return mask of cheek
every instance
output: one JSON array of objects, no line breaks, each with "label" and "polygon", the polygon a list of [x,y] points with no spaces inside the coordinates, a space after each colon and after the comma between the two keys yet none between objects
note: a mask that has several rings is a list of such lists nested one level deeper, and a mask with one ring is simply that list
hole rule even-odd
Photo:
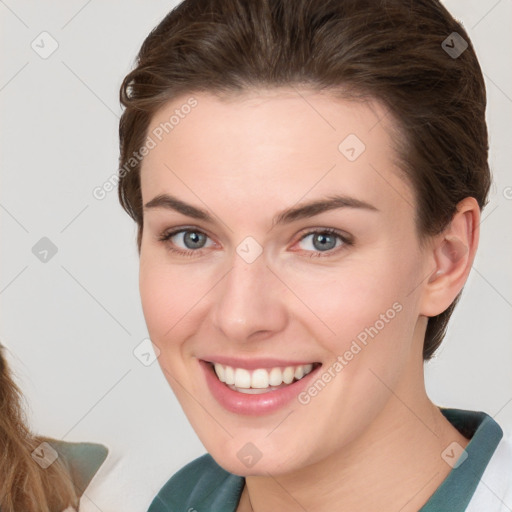
[{"label": "cheek", "polygon": [[160,351],[158,362],[167,381],[178,399],[182,404],[186,404],[189,399],[188,393],[192,392],[197,383],[190,381],[191,372],[186,363],[191,361],[187,352],[187,340],[197,327],[199,319],[197,315],[201,313],[201,298],[206,294],[207,289],[202,290],[198,284],[202,282],[197,275],[191,275],[190,269],[158,261],[158,257],[150,258],[146,256],[140,259],[139,282],[139,287],[143,312],[149,335],[153,343]]},{"label": "cheek", "polygon": [[296,295],[307,308],[302,316],[315,331],[319,339],[331,340],[331,348],[335,350],[337,342],[352,339],[369,327],[377,323],[377,327],[382,328],[382,322],[395,319],[397,310],[411,297],[406,297],[413,287],[409,284],[414,281],[415,270],[391,257],[383,259],[379,262],[374,261],[355,264],[347,263],[337,268],[330,268],[297,274],[292,271],[284,278]]},{"label": "cheek", "polygon": [[139,287],[143,312],[151,339],[159,346],[166,345],[166,349],[173,345],[172,341],[182,338],[184,334],[183,330],[194,315],[195,310],[206,292],[204,281],[197,273],[188,268],[167,264],[149,256],[141,256],[139,275]]}]

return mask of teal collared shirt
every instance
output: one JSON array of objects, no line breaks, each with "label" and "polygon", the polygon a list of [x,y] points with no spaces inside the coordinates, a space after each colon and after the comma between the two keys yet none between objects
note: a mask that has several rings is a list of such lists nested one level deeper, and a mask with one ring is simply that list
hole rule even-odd
[{"label": "teal collared shirt", "polygon": [[[440,408],[443,414],[470,441],[458,459],[451,464],[453,468],[446,478],[419,512],[464,512],[472,498],[486,468],[503,436],[503,432],[499,425],[486,413],[453,409]],[[228,472],[219,466],[208,453],[188,464],[175,474],[163,487],[150,505],[148,512],[185,512],[189,511],[206,512],[235,512],[238,505],[245,482],[245,478]],[[448,459],[452,454],[449,449],[445,455]]]}]

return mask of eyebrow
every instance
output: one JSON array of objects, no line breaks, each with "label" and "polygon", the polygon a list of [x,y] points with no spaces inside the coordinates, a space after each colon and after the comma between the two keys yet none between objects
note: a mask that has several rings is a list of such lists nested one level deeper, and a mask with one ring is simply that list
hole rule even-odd
[{"label": "eyebrow", "polygon": [[[315,216],[327,211],[340,208],[349,208],[362,209],[370,211],[379,211],[376,207],[364,201],[347,196],[339,195],[335,195],[313,201],[297,206],[292,207],[282,211],[275,216],[272,221],[272,226],[283,224],[288,224],[295,221]],[[207,222],[214,223],[214,218],[205,210],[184,202],[173,196],[168,194],[160,194],[145,204],[144,209],[162,208],[175,211],[189,217]]]}]

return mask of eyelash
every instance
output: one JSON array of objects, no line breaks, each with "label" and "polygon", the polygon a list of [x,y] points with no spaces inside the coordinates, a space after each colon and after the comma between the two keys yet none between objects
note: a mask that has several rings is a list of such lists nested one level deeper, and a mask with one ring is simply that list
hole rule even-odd
[{"label": "eyelash", "polygon": [[[353,245],[353,240],[340,232],[332,228],[320,228],[322,229],[312,230],[307,232],[299,239],[297,243],[300,242],[310,235],[319,234],[335,235],[342,241],[342,245],[333,249],[326,251],[305,251],[310,253],[309,258],[322,257],[329,257],[334,255],[345,248],[345,247]],[[164,243],[168,242],[173,236],[183,232],[189,232],[198,233],[209,237],[202,230],[191,228],[182,228],[170,231],[163,232],[158,238],[158,241]],[[167,244],[167,249],[172,253],[187,257],[192,257],[202,253],[202,249],[192,250],[188,250],[178,249]]]}]

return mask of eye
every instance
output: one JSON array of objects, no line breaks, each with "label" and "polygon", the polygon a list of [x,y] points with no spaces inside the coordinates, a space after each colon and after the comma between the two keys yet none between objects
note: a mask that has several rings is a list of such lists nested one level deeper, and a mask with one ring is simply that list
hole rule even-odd
[{"label": "eye", "polygon": [[322,228],[308,233],[300,239],[298,243],[302,250],[311,252],[310,257],[320,257],[324,256],[322,253],[328,253],[325,256],[329,256],[336,253],[341,249],[352,244],[353,243],[349,236],[340,233],[336,230],[329,228]]},{"label": "eye", "polygon": [[[310,253],[308,257],[324,257],[331,256],[348,246],[353,245],[352,239],[349,235],[341,233],[331,228],[323,228],[317,230],[308,232],[299,240],[298,244],[301,250]],[[214,246],[215,244],[205,233],[200,230],[191,228],[182,228],[162,233],[158,238],[159,241],[165,243],[170,252],[183,256],[189,256],[200,255],[204,249]]]},{"label": "eye", "polygon": [[200,250],[214,245],[213,241],[210,240],[211,244],[207,245],[209,238],[206,234],[199,230],[195,229],[182,229],[162,233],[158,239],[159,241],[167,243],[169,251],[182,255],[191,256],[195,253],[200,253]]}]

